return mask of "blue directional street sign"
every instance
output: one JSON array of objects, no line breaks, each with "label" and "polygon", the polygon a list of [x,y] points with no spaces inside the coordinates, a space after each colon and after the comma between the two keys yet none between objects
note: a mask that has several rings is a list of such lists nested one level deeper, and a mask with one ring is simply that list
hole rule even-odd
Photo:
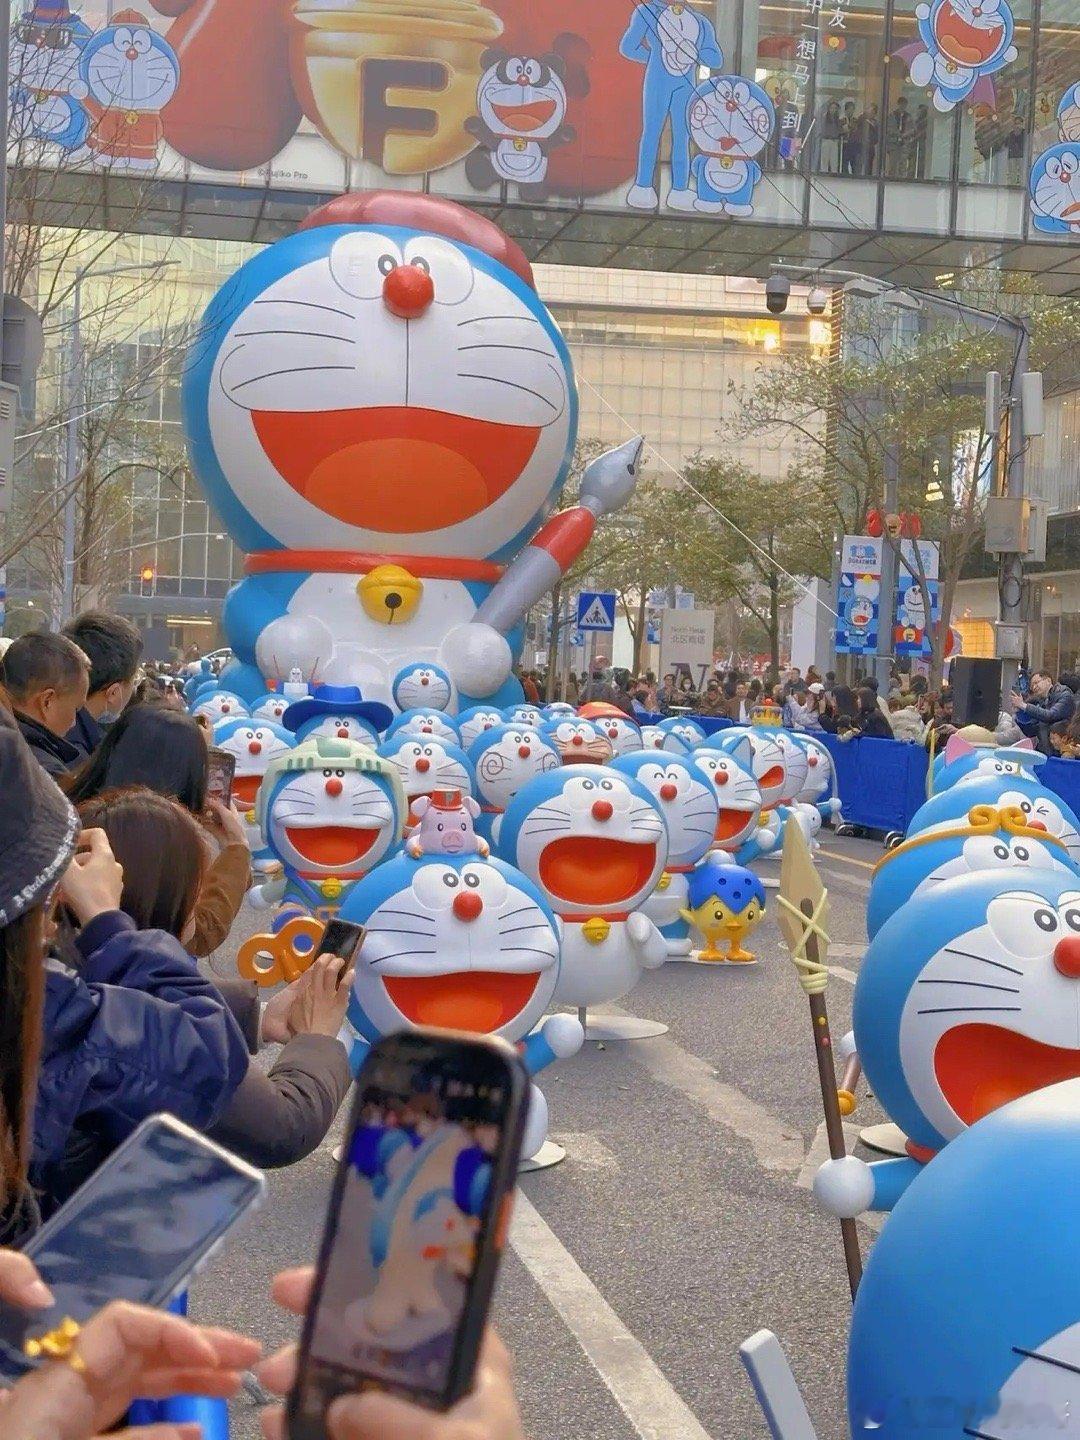
[{"label": "blue directional street sign", "polygon": [[609,632],[614,630],[616,597],[615,592],[583,592],[578,596],[577,627],[580,631],[602,631]]}]

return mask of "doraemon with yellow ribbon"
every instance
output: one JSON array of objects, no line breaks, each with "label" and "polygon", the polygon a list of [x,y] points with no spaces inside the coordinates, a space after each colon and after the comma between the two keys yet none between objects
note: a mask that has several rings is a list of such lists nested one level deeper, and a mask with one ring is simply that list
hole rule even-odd
[{"label": "doraemon with yellow ribbon", "polygon": [[276,925],[303,911],[323,921],[333,918],[359,880],[401,845],[407,813],[406,795],[394,764],[354,741],[321,736],[313,736],[269,764],[257,797],[256,815],[268,848],[281,865],[284,873],[252,893],[256,904],[277,905]]},{"label": "doraemon with yellow ribbon", "polygon": [[246,579],[227,598],[222,622],[236,657],[224,681],[251,699],[298,668],[307,682],[360,686],[367,698],[389,703],[403,666],[434,665],[450,680],[455,711],[489,699],[500,707],[522,699],[512,671],[526,613],[582,555],[600,518],[626,505],[635,490],[642,443],[638,438],[588,463],[574,507],[552,514],[569,471],[577,429],[577,391],[566,341],[540,299],[526,254],[491,219],[435,195],[388,191],[340,195],[310,214],[299,231],[256,253],[219,290],[197,328],[184,379],[182,407],[192,466],[235,542],[247,552]]}]

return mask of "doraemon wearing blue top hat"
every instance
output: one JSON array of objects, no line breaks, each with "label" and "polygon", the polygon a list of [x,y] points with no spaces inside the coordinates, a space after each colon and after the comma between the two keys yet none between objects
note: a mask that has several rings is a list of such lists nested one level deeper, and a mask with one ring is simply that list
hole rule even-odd
[{"label": "doraemon wearing blue top hat", "polygon": [[296,701],[285,712],[281,723],[301,741],[320,735],[378,746],[380,734],[392,723],[393,714],[389,707],[379,702],[365,700],[356,685],[319,685],[312,695]]}]

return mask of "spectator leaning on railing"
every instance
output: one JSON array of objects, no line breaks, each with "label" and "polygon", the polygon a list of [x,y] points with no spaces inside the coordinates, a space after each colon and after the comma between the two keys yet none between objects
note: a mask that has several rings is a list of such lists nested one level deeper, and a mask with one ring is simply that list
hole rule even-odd
[{"label": "spectator leaning on railing", "polygon": [[1050,737],[1052,728],[1062,726],[1071,719],[1076,709],[1076,695],[1066,685],[1055,681],[1050,671],[1041,670],[1033,673],[1030,682],[1029,694],[1026,699],[1017,691],[1012,692],[1011,699],[1017,724],[1024,733],[1034,739],[1037,749],[1047,756],[1054,752]]}]

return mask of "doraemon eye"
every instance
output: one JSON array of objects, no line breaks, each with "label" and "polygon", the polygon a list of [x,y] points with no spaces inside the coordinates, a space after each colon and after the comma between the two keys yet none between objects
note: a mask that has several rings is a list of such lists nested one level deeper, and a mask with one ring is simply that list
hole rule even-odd
[{"label": "doraemon eye", "polygon": [[336,284],[347,294],[359,299],[375,299],[381,297],[386,276],[402,263],[401,253],[397,245],[386,236],[373,231],[358,229],[343,236],[334,243],[329,259],[330,273]]},{"label": "doraemon eye", "polygon": [[600,789],[610,792],[614,790],[615,786],[613,782],[609,780],[604,780],[600,782]]},{"label": "doraemon eye", "polygon": [[737,83],[733,88],[732,97],[738,105],[745,106],[750,102],[751,96],[749,88],[745,83]]},{"label": "doraemon eye", "polygon": [[523,77],[529,84],[534,85],[539,84],[542,76],[542,71],[539,62],[535,59],[530,59],[525,62],[523,69]]},{"label": "doraemon eye", "polygon": [[152,41],[149,32],[145,30],[137,30],[133,32],[130,44],[132,49],[136,50],[141,56],[149,53],[152,47]]},{"label": "doraemon eye", "polygon": [[477,889],[480,885],[480,876],[475,872],[465,872],[463,876],[464,883],[468,888]]},{"label": "doraemon eye", "polygon": [[123,51],[131,47],[133,39],[133,32],[126,27],[121,26],[117,28],[113,40],[113,44],[116,49]]},{"label": "doraemon eye", "polygon": [[443,883],[447,888],[452,889],[457,887],[459,883],[457,876],[452,873],[443,875]]},{"label": "doraemon eye", "polygon": [[993,936],[1009,954],[1022,958],[1036,958],[1045,954],[1052,948],[1062,927],[1057,911],[1039,896],[1020,894],[998,896],[987,906],[987,922]]},{"label": "doraemon eye", "polygon": [[1080,905],[1073,904],[1066,907],[1059,907],[1058,914],[1066,929],[1075,933],[1080,933]]},{"label": "doraemon eye", "polygon": [[462,303],[472,294],[475,278],[473,268],[464,254],[448,242],[432,235],[407,241],[404,252],[404,262],[426,271],[431,277],[434,288],[434,302],[438,305],[457,305]]}]

